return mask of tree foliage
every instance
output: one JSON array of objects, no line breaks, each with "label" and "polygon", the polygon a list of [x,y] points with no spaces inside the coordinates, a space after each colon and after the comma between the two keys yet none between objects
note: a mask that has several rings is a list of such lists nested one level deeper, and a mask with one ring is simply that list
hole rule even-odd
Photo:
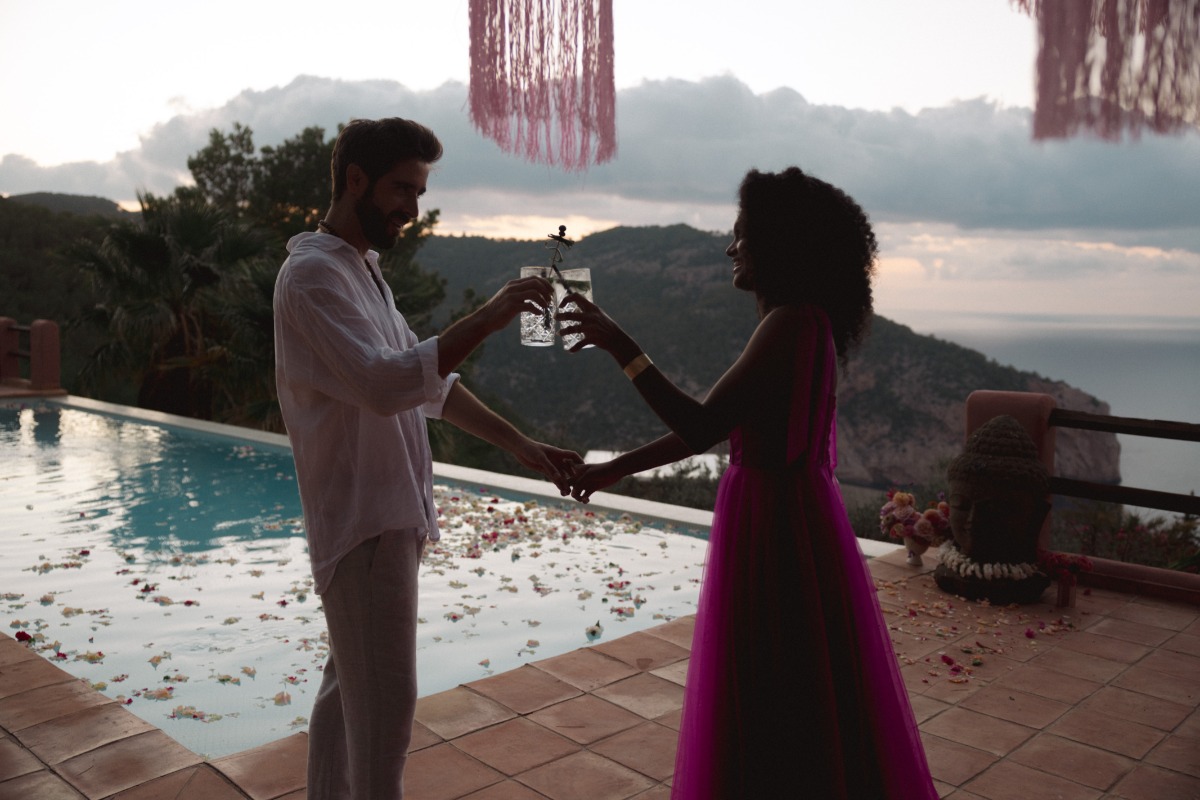
[{"label": "tree foliage", "polygon": [[[35,204],[46,199],[57,202],[64,196],[45,194],[0,200],[0,313],[26,325],[39,318],[59,322],[63,341],[62,364],[63,385],[71,392],[78,389],[73,377],[83,364],[84,354],[98,343],[87,331],[70,329],[65,325],[93,303],[90,288],[66,253],[67,249],[81,242],[99,243],[103,238],[111,221],[91,212],[81,215],[74,211],[58,211]],[[116,205],[109,200],[108,206],[115,211]]]},{"label": "tree foliage", "polygon": [[209,145],[187,160],[187,166],[191,173],[200,198],[234,218],[239,218],[245,215],[249,208],[251,195],[255,187],[258,164],[255,159],[252,132],[249,127],[236,123],[232,132],[224,134],[217,129],[210,130]]},{"label": "tree foliage", "polygon": [[276,146],[265,146],[256,152],[252,128],[235,122],[231,131],[210,130],[208,145],[187,160],[195,186],[176,188],[176,196],[195,195],[234,218],[271,231],[281,243],[300,232],[313,229],[330,201],[331,191],[330,167],[334,138],[327,139],[323,127],[311,126]]},{"label": "tree foliage", "polygon": [[207,419],[219,417],[220,396],[237,388],[223,385],[222,370],[228,358],[227,333],[222,320],[229,279],[246,263],[267,253],[268,243],[262,233],[236,220],[225,210],[190,194],[163,198],[141,194],[142,222],[115,224],[99,244],[84,244],[74,250],[79,269],[90,278],[95,301],[81,319],[100,331],[103,337],[79,376],[86,387],[99,391],[115,384],[136,387],[138,406]]},{"label": "tree foliage", "polygon": [[[266,146],[261,149],[251,210],[254,216],[275,229],[285,240],[302,231],[314,229],[331,199],[331,176],[330,169],[334,139],[326,140],[323,127],[311,126],[276,147]],[[414,246],[409,252],[409,258],[418,249]],[[432,228],[433,219],[427,223]]]},{"label": "tree foliage", "polygon": [[[80,373],[81,384],[94,394],[167,412],[274,430],[283,430],[274,384],[272,291],[286,241],[299,232],[313,229],[330,197],[330,163],[333,145],[321,127],[309,127],[277,146],[255,149],[252,129],[237,122],[230,131],[211,130],[207,146],[187,160],[195,185],[178,188],[169,196],[140,195],[141,219],[112,225],[104,237],[72,248],[73,264],[88,277],[92,301],[76,318],[78,330],[91,330],[97,341]],[[422,339],[435,333],[432,312],[446,300],[445,281],[416,263],[416,254],[437,224],[438,210],[430,210],[406,229],[397,245],[381,256],[381,271],[391,287],[399,309]]]}]

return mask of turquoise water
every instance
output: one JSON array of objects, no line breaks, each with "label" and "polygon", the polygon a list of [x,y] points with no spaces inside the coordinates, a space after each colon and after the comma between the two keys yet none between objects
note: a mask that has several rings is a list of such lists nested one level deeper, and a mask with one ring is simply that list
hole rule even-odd
[{"label": "turquoise water", "polygon": [[[48,404],[33,408],[10,403],[0,411],[0,618],[10,636],[30,636],[30,646],[199,753],[217,758],[305,729],[327,650],[323,616],[312,584],[291,454],[286,448]],[[695,534],[577,505],[440,482],[435,488],[444,539],[427,550],[422,570],[418,651],[419,691],[423,696],[590,644],[600,623],[599,642],[694,612],[705,542]]]}]

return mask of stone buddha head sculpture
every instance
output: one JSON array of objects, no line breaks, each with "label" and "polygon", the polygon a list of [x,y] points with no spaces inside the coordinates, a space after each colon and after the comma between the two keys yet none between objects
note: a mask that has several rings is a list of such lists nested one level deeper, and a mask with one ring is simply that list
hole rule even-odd
[{"label": "stone buddha head sculpture", "polygon": [[969,436],[962,453],[951,462],[948,469],[950,524],[956,545],[963,554],[975,562],[1010,564],[1036,561],[1038,536],[1049,507],[1047,500],[1048,475],[1030,436],[1012,416],[1002,415],[988,421]]}]

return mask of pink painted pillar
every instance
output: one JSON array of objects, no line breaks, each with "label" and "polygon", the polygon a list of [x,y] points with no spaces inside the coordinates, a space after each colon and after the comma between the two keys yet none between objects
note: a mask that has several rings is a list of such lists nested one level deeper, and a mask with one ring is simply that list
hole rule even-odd
[{"label": "pink painted pillar", "polygon": [[[1055,474],[1054,459],[1056,439],[1056,429],[1049,424],[1050,413],[1056,408],[1056,402],[1052,396],[1037,393],[987,390],[978,390],[970,393],[966,403],[966,437],[996,416],[1007,415],[1017,420],[1031,437],[1050,476]],[[1050,516],[1048,514],[1039,535],[1038,548],[1047,549],[1049,544]]]},{"label": "pink painted pillar", "polygon": [[8,317],[0,317],[0,382],[18,379],[20,378],[20,363],[17,353],[19,349],[19,333],[16,329],[16,321]]},{"label": "pink painted pillar", "polygon": [[59,328],[55,322],[47,320],[35,320],[30,327],[30,385],[33,390],[56,390],[60,388],[60,347]]}]

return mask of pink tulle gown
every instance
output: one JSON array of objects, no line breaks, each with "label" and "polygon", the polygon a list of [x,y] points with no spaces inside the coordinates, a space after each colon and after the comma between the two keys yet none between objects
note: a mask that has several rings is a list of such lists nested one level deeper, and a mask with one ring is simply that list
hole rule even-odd
[{"label": "pink tulle gown", "polygon": [[932,800],[937,797],[870,575],[852,531],[834,475],[835,352],[826,315],[813,307],[806,316],[804,336],[797,352],[787,434],[756,442],[740,429],[731,434],[731,464],[721,480],[698,608],[672,792],[672,800],[784,798]]}]

